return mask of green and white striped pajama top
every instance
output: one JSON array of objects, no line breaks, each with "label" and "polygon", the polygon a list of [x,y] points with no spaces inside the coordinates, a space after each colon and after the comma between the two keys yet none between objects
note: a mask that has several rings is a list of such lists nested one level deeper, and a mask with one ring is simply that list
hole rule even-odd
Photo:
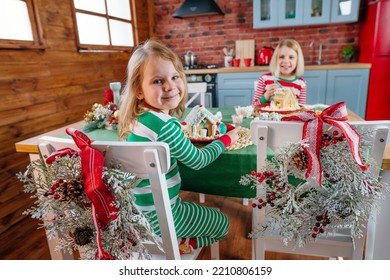
[{"label": "green and white striped pajama top", "polygon": [[[163,113],[152,111],[148,111],[138,117],[138,121],[131,134],[127,137],[127,141],[133,141],[137,142],[146,141],[155,141],[164,142],[168,144],[170,148],[171,158],[171,167],[169,171],[166,175],[173,216],[178,238],[196,238],[196,247],[206,246],[223,238],[227,235],[230,224],[226,215],[214,209],[199,205],[192,202],[183,202],[179,197],[179,193],[181,186],[181,179],[178,166],[177,161],[181,162],[194,170],[198,170],[206,166],[215,160],[219,155],[225,151],[225,147],[222,141],[216,140],[201,149],[194,146],[183,133],[180,122],[176,118]],[[150,186],[149,180],[145,179],[137,185],[134,191],[136,205],[146,216],[149,220],[156,234],[160,235],[160,231]]]}]

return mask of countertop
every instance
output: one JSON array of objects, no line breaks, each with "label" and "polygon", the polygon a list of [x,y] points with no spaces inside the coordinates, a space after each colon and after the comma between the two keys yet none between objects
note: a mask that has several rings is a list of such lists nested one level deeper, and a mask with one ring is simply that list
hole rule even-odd
[{"label": "countertop", "polygon": [[[239,67],[230,67],[226,68],[226,67],[210,69],[197,69],[185,70],[186,74],[211,74],[226,73],[243,72],[241,73],[250,72],[265,72],[269,71],[269,66],[258,66],[248,67],[243,66]],[[313,65],[305,65],[305,70],[333,70],[356,69],[371,69],[371,63],[338,63],[340,64],[335,64]]]}]

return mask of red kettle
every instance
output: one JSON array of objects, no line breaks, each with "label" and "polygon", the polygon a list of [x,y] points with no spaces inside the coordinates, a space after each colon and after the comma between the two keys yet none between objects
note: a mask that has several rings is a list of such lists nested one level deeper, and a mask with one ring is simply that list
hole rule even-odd
[{"label": "red kettle", "polygon": [[269,65],[270,62],[274,51],[275,50],[271,47],[262,47],[258,52],[257,61],[258,65]]}]

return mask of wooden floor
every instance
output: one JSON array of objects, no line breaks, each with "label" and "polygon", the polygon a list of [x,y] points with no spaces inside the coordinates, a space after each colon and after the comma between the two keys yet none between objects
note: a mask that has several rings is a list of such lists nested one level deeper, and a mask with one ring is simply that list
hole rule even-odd
[{"label": "wooden floor", "polygon": [[[251,229],[251,206],[243,206],[242,199],[236,198],[230,198],[210,195],[206,195],[206,201],[204,205],[212,207],[217,207],[229,217],[231,224],[230,230],[226,238],[220,241],[220,260],[251,260],[251,240],[246,236]],[[0,260],[49,260],[50,256],[46,239],[45,234],[43,229],[37,229],[38,223],[36,219],[27,218],[20,224],[6,232],[0,239]],[[270,260],[279,259],[290,260],[321,259],[298,255],[282,254],[267,252],[265,258]],[[184,201],[192,201],[199,202],[199,197],[198,193],[184,192],[180,195]],[[209,247],[205,247],[197,258],[201,260],[206,260],[210,259],[210,252]]]}]

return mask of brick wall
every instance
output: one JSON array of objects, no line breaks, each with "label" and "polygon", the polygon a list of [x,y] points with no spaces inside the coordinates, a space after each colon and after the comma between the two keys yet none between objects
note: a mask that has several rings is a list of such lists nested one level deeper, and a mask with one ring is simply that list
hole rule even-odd
[{"label": "brick wall", "polygon": [[[185,19],[178,19],[172,18],[172,14],[180,7],[184,0],[155,0],[156,26],[156,31],[159,39],[177,52],[182,59],[185,51],[192,50],[198,57],[198,64],[218,64],[223,65],[223,56],[222,47],[235,48],[235,40],[242,40],[255,39],[255,51],[264,46],[275,47],[280,40],[287,38],[293,38],[299,41],[303,50],[306,63],[314,63],[318,57],[318,45],[320,41],[323,46],[322,57],[323,64],[336,63],[342,61],[340,54],[343,47],[349,44],[358,45],[359,35],[359,23],[345,24],[336,24],[264,29],[253,29],[252,24],[253,15],[252,0],[229,1],[225,0],[215,0],[226,15],[192,17]],[[311,40],[315,40],[314,45],[309,47]]]}]

